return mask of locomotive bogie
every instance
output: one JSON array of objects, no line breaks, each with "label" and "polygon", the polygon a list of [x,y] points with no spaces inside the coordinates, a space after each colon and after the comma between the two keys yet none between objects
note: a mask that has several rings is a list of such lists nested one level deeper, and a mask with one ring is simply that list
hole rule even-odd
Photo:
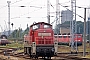
[{"label": "locomotive bogie", "polygon": [[30,52],[29,54],[30,50],[28,50],[32,47],[24,47],[24,54],[28,54],[29,56]]}]

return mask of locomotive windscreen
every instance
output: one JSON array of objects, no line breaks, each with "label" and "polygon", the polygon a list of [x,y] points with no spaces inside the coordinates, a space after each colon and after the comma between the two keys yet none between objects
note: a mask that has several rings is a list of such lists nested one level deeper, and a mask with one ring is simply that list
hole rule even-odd
[{"label": "locomotive windscreen", "polygon": [[38,25],[33,25],[33,29],[32,27],[33,30],[38,29],[40,28],[40,24],[36,24]]}]

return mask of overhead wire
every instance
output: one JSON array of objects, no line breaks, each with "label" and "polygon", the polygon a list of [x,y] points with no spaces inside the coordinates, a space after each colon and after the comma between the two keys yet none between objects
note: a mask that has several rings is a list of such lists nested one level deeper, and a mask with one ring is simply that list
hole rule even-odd
[{"label": "overhead wire", "polygon": [[1,7],[0,8],[1,9],[8,6],[9,5],[6,5]]},{"label": "overhead wire", "polygon": [[[70,2],[69,0],[68,2],[60,3],[61,4],[71,3]],[[54,22],[58,20],[58,19],[55,18],[53,22],[51,24],[55,23]],[[50,4],[54,9],[55,4],[54,7],[50,2]],[[55,12],[50,12],[53,13],[57,13]]]},{"label": "overhead wire", "polygon": [[17,2],[21,2],[23,0],[18,0],[20,1],[16,1],[12,3],[11,4],[11,5],[17,3]]},{"label": "overhead wire", "polygon": [[[20,0],[16,1],[10,4],[11,5],[22,1],[24,0]],[[5,5],[4,7],[3,5],[0,9],[1,9],[8,6],[9,5]],[[36,0],[33,0],[28,3],[30,3]],[[0,13],[1,14],[4,12]]]},{"label": "overhead wire", "polygon": [[[20,0],[16,1],[10,4],[11,5],[22,1],[24,0]],[[6,5],[0,8],[1,9],[8,6],[9,5]],[[35,0],[32,0],[30,3],[34,1]]]},{"label": "overhead wire", "polygon": [[10,19],[20,18],[22,16],[26,15],[30,13],[32,13],[41,9],[46,8],[44,7],[40,7],[40,9],[37,9],[33,11],[29,12],[19,16],[20,17],[15,17]]},{"label": "overhead wire", "polygon": [[[70,7],[68,6],[63,6],[60,2],[59,5],[60,5],[68,10],[72,12],[72,11],[65,7]],[[78,14],[76,14],[78,16],[84,19],[83,17]],[[56,19],[50,24],[52,24],[56,21],[58,20]],[[73,14],[75,14],[75,13],[74,11]],[[77,7],[77,6],[76,5],[76,7]],[[83,8],[83,7],[82,6],[82,8]]]},{"label": "overhead wire", "polygon": [[[23,0],[15,1],[15,2],[11,3],[11,5],[21,1]],[[8,5],[2,6],[0,9],[4,8],[4,7],[7,7]],[[0,13],[1,15],[4,12]],[[4,10],[3,11],[5,12]],[[2,15],[1,16],[2,16]]]},{"label": "overhead wire", "polygon": [[[11,4],[11,5],[21,1],[23,0],[18,0],[20,1],[16,1],[12,3]],[[8,6],[9,5],[6,5],[1,7],[0,8],[1,9]]]},{"label": "overhead wire", "polygon": [[[19,1],[17,1],[11,4],[14,4],[18,2],[23,1],[21,0]],[[31,3],[36,0],[33,0],[27,3]],[[16,6],[12,6],[10,7],[14,7]],[[16,7],[18,7],[17,5]]]},{"label": "overhead wire", "polygon": [[[59,6],[60,5],[68,10],[72,12],[72,11],[67,8],[61,4],[59,2]],[[75,14],[78,16],[84,19],[83,17],[78,14]],[[56,21],[58,20],[56,19],[50,24],[52,24]],[[73,12],[74,14],[76,13],[74,12]]]},{"label": "overhead wire", "polygon": [[[59,2],[59,6],[60,5],[68,10],[72,12],[72,11],[67,8],[61,4]],[[78,16],[84,19],[83,17],[78,14],[75,14]],[[74,14],[76,13],[74,12],[73,12]]]},{"label": "overhead wire", "polygon": [[[22,16],[26,15],[30,13],[32,13],[39,10],[43,8],[46,8],[44,7],[39,7],[35,6],[31,6],[29,7],[40,8],[40,9],[35,10],[31,12],[26,13],[22,15],[21,15],[18,17],[11,18],[11,19],[20,18]],[[17,1],[11,4],[14,4],[18,2],[23,1],[21,0],[19,1]],[[33,0],[28,3],[31,3],[36,0]]]},{"label": "overhead wire", "polygon": [[[18,17],[14,17],[10,19],[20,18],[22,16],[26,15],[30,13],[32,13],[39,10],[44,8],[46,7],[41,7],[35,6],[31,6],[29,7],[36,8],[41,8],[39,9],[37,9],[33,11],[23,14]],[[33,0],[28,3],[31,3],[36,0]],[[18,6],[21,7],[27,7],[25,6]]]}]

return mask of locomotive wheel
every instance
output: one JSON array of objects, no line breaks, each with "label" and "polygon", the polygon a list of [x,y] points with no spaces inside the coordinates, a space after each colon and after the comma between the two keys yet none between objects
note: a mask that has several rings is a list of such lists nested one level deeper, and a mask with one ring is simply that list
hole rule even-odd
[{"label": "locomotive wheel", "polygon": [[42,59],[51,59],[51,57],[42,57]]},{"label": "locomotive wheel", "polygon": [[28,48],[29,54],[31,57],[31,48],[32,47]]},{"label": "locomotive wheel", "polygon": [[30,58],[34,58],[33,57],[31,54],[31,48],[30,46],[29,51]]},{"label": "locomotive wheel", "polygon": [[41,58],[44,59],[45,59],[45,55],[44,57]]},{"label": "locomotive wheel", "polygon": [[30,55],[30,58],[32,58],[32,55]]},{"label": "locomotive wheel", "polygon": [[48,55],[47,59],[51,59],[50,55],[49,57]]},{"label": "locomotive wheel", "polygon": [[30,58],[33,59],[33,58],[38,59],[38,56],[34,55],[31,55]]},{"label": "locomotive wheel", "polygon": [[36,54],[35,59],[38,59],[38,55],[37,56]]},{"label": "locomotive wheel", "polygon": [[31,54],[30,58],[32,59],[33,57]]},{"label": "locomotive wheel", "polygon": [[33,59],[34,57],[34,55],[29,55],[31,56],[29,57]]}]

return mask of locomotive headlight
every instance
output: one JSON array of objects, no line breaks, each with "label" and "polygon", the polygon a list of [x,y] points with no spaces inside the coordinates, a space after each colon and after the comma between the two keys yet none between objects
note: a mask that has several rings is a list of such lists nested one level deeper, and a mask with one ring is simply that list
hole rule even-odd
[{"label": "locomotive headlight", "polygon": [[33,35],[33,32],[32,33]]},{"label": "locomotive headlight", "polygon": [[78,41],[80,41],[79,39]]},{"label": "locomotive headlight", "polygon": [[45,29],[44,32],[46,32]]}]

